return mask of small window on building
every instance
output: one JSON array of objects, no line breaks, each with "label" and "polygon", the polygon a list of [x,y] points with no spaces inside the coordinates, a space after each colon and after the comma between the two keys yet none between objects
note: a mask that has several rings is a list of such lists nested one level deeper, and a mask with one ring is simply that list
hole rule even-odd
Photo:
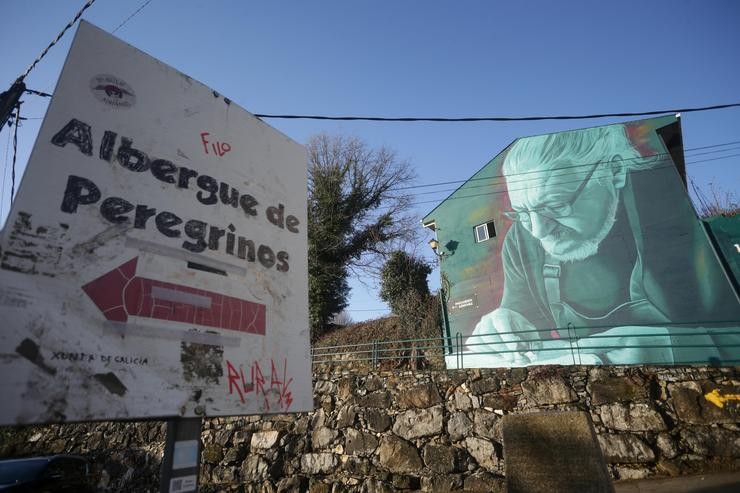
[{"label": "small window on building", "polygon": [[495,228],[493,220],[475,227],[475,238],[476,242],[482,242],[487,240],[496,236]]}]

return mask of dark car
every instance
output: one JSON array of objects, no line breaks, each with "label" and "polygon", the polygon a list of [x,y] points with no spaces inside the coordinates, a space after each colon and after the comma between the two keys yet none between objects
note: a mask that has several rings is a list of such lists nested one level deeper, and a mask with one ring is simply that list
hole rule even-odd
[{"label": "dark car", "polygon": [[0,460],[0,492],[24,492],[53,493],[90,492],[94,490],[89,464],[85,458],[72,455],[55,455],[53,456]]}]

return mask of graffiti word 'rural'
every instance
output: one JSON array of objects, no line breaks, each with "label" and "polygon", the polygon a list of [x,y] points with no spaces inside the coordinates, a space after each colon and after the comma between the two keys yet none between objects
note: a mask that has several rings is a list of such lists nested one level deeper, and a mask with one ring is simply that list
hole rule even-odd
[{"label": "graffiti word 'rural'", "polygon": [[227,367],[229,391],[230,395],[238,395],[241,403],[245,404],[250,394],[262,401],[265,411],[275,410],[288,411],[293,401],[292,392],[288,389],[293,380],[287,373],[287,358],[283,362],[282,368],[278,369],[275,364],[275,360],[270,359],[269,381],[266,377],[259,362],[253,362],[246,371],[242,365],[237,368],[227,359]]}]

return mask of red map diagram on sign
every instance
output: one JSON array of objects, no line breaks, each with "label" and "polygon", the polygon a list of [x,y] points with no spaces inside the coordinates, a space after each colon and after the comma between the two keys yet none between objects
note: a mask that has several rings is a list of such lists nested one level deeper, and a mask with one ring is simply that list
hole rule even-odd
[{"label": "red map diagram on sign", "polygon": [[129,316],[149,318],[200,325],[235,331],[264,335],[266,328],[266,309],[265,305],[208,291],[152,279],[136,276],[138,256],[85,285],[81,288],[101,311],[108,321],[126,322]]}]

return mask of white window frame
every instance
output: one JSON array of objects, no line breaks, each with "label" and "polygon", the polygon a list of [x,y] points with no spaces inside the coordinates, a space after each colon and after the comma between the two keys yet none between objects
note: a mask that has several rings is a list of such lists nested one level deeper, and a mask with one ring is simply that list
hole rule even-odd
[{"label": "white window frame", "polygon": [[[474,226],[474,237],[476,243],[480,243],[488,240],[491,238],[496,236],[495,234],[496,228],[493,220]],[[489,235],[489,224],[493,227],[494,235],[492,236]],[[483,234],[478,234],[480,230]]]}]

